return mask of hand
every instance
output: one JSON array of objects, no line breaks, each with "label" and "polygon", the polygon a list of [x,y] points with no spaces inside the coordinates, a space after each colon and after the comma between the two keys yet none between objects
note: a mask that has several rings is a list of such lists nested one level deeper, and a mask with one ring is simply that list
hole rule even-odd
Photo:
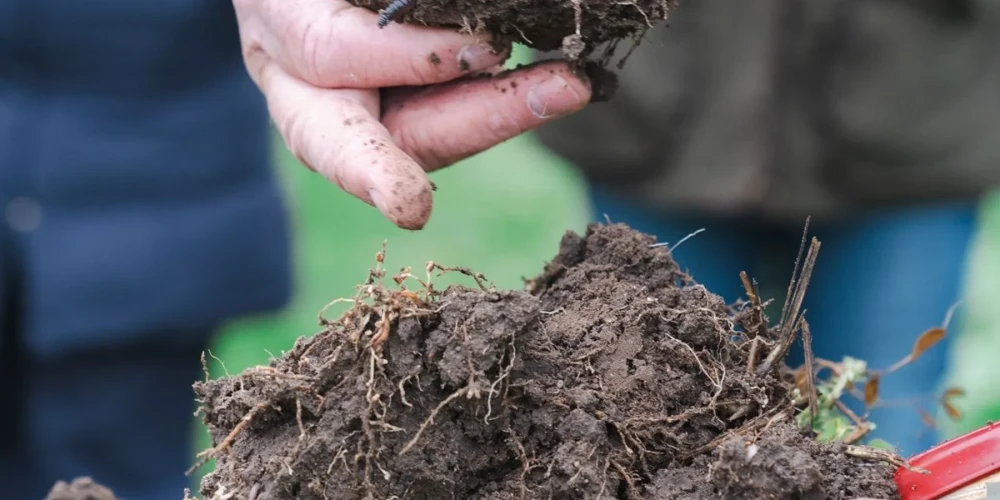
[{"label": "hand", "polygon": [[576,76],[564,62],[551,62],[522,69],[502,78],[461,78],[482,73],[497,74],[509,55],[509,47],[497,54],[484,41],[452,31],[394,23],[379,30],[377,14],[341,0],[234,0],[246,66],[251,77],[266,97],[272,117],[289,150],[305,165],[325,176],[346,191],[375,207],[400,228],[421,229],[431,214],[433,188],[425,172],[442,168],[552,120],[584,108],[591,98],[591,84]]}]

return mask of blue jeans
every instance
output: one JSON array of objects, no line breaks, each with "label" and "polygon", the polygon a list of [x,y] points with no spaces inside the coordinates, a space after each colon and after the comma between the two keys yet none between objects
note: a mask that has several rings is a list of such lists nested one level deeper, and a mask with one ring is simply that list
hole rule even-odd
[{"label": "blue jeans", "polygon": [[[948,310],[961,296],[968,253],[977,222],[977,202],[969,202],[880,212],[846,222],[811,225],[810,232],[823,243],[804,304],[813,335],[813,349],[817,357],[838,361],[847,355],[865,360],[874,368],[886,368],[907,354],[922,331],[941,324]],[[760,283],[763,295],[776,299],[769,315],[775,322],[786,292],[803,229],[801,225],[787,227],[766,225],[747,220],[653,213],[626,200],[595,189],[591,191],[595,220],[626,223],[640,231],[657,236],[658,240],[673,243],[699,229],[706,229],[677,247],[673,258],[698,281],[730,303],[745,296],[738,273],[745,271]],[[871,419],[878,427],[872,436],[887,440],[906,456],[925,450],[939,442],[939,435],[925,423],[913,404],[920,401],[924,408],[935,414],[935,394],[945,372],[948,340],[957,330],[957,314],[944,341],[915,362],[882,379],[880,392],[885,405],[872,410]],[[793,350],[788,363],[795,367],[802,362],[801,348]]]}]

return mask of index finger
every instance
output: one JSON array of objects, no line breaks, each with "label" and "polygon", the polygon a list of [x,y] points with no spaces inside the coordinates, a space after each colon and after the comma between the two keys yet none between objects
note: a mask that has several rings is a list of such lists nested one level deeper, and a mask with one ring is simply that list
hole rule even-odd
[{"label": "index finger", "polygon": [[469,73],[474,73],[502,63],[509,55],[510,45],[495,50],[487,39],[450,30],[394,23],[382,30],[379,25],[379,15],[367,9],[356,7],[343,0],[261,0],[262,22],[269,27],[272,40],[263,40],[266,50],[289,73],[316,87],[327,88],[376,88],[393,86],[424,85],[449,81]]}]

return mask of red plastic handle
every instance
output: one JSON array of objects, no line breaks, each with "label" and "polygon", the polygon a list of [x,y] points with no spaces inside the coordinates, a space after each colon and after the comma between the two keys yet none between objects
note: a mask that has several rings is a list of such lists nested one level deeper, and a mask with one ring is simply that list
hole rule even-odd
[{"label": "red plastic handle", "polygon": [[901,468],[895,473],[895,481],[899,489],[902,500],[935,500],[975,481],[1000,470],[1000,422],[991,424],[939,445],[910,459],[911,466],[931,471],[929,475]]}]

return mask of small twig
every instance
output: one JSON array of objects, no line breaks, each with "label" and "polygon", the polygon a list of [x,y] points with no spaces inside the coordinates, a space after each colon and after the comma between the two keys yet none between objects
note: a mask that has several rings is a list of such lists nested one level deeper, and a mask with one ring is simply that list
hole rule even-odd
[{"label": "small twig", "polygon": [[802,267],[800,276],[794,276],[789,290],[792,290],[791,303],[786,303],[782,320],[779,326],[779,343],[769,354],[765,361],[757,369],[757,374],[762,375],[770,370],[774,364],[784,358],[795,339],[797,331],[801,328],[802,317],[800,312],[816,261],[821,244],[818,239],[813,238],[807,255]]},{"label": "small twig", "polygon": [[767,336],[767,324],[763,315],[763,308],[759,294],[759,292],[756,288],[755,283],[751,283],[750,279],[745,271],[741,271],[740,277],[746,293],[750,301],[753,313],[752,320],[757,323],[757,332],[747,332],[752,335],[750,352],[748,358],[746,374],[749,375],[753,374],[756,367],[760,346],[760,342],[759,338]]},{"label": "small twig", "polygon": [[962,304],[963,300],[959,300],[953,304],[948,310],[946,314],[945,318],[942,324],[943,329],[947,330],[949,326],[953,316],[957,308]]},{"label": "small twig", "polygon": [[734,436],[738,436],[757,429],[769,426],[787,417],[788,415],[788,407],[774,408],[768,413],[760,415],[753,419],[745,423],[741,427],[729,431],[717,437],[706,444],[683,454],[682,459],[688,459],[712,450],[716,448],[726,441]]},{"label": "small twig", "polygon": [[779,328],[784,328],[787,323],[790,316],[788,313],[797,283],[799,268],[805,249],[810,222],[810,218],[807,217],[804,227],[799,249],[794,265],[792,275],[787,289],[785,301],[782,308],[779,324]]},{"label": "small twig", "polygon": [[912,472],[927,475],[931,473],[928,470],[912,466],[896,454],[892,452],[880,449],[854,445],[847,445],[845,452],[848,456],[868,460],[885,462],[898,467],[902,467]]},{"label": "small twig", "polygon": [[859,441],[871,431],[871,426],[867,423],[862,423],[854,429],[851,433],[844,437],[843,442],[846,444],[853,444]]},{"label": "small twig", "polygon": [[857,426],[865,425],[865,422],[854,412],[845,404],[839,399],[834,401],[835,406]]},{"label": "small twig", "polygon": [[447,272],[457,272],[473,279],[482,291],[490,291],[485,285],[486,278],[483,274],[475,272],[466,267],[446,267],[429,261],[428,265],[428,269],[434,270],[435,269],[441,271],[442,273]]},{"label": "small twig", "polygon": [[306,431],[303,423],[302,416],[302,408],[300,396],[296,396],[296,419],[300,432],[300,441],[306,439]]},{"label": "small twig", "polygon": [[814,426],[817,415],[818,407],[815,381],[814,358],[811,343],[812,341],[811,332],[808,324],[803,317],[802,322],[802,327],[801,332],[802,332],[804,355],[806,370],[806,388],[809,405],[810,419],[810,429]]},{"label": "small twig", "polygon": [[748,356],[747,369],[746,371],[747,375],[751,375],[754,373],[759,350],[760,340],[757,336],[751,339],[751,348]]},{"label": "small twig", "polygon": [[815,365],[821,368],[825,368],[830,369],[834,376],[839,376],[843,370],[842,366],[838,363],[828,360],[821,358],[814,358]]}]

